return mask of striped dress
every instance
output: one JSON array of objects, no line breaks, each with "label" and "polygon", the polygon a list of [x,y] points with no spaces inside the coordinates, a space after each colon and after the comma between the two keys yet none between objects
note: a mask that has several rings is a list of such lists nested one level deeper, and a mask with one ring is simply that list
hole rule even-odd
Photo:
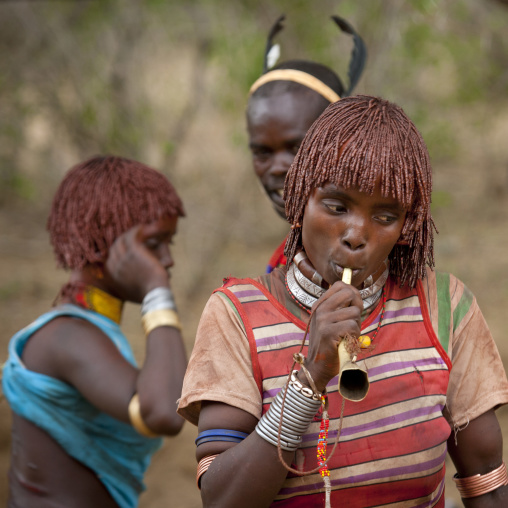
[{"label": "striped dress", "polygon": [[[444,507],[445,460],[450,427],[443,415],[451,362],[433,330],[422,284],[413,289],[398,287],[390,277],[386,285],[387,298],[384,316],[372,350],[360,355],[359,362],[369,371],[370,391],[362,402],[346,401],[342,431],[337,449],[329,464],[332,489],[332,506],[362,508],[379,506],[397,508]],[[230,279],[218,290],[229,298],[242,320],[250,346],[253,373],[262,397],[263,414],[268,410],[270,403],[284,384],[291,367],[293,353],[298,351],[304,335],[305,324],[290,312],[260,282],[250,279]],[[310,476],[288,475],[272,506],[311,507],[324,507],[324,485],[318,473]],[[316,450],[321,416],[318,412],[303,439],[302,447],[294,454],[293,468],[307,471],[317,467]],[[328,384],[330,423],[328,454],[332,449],[339,422],[341,398],[337,391],[337,377]],[[381,302],[362,324],[362,334],[373,334],[379,325]]]}]

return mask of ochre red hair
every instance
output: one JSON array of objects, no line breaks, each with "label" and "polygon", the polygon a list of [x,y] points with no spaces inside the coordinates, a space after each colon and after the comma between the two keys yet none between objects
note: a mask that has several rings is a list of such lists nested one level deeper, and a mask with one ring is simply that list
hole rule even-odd
[{"label": "ochre red hair", "polygon": [[[354,187],[363,192],[372,193],[376,185],[380,184],[382,195],[395,197],[407,211],[402,237],[406,245],[396,245],[389,256],[391,274],[398,278],[401,285],[407,282],[410,287],[414,287],[417,280],[425,277],[425,266],[434,267],[433,234],[435,229],[430,210],[432,183],[431,167],[427,148],[418,130],[400,107],[383,99],[367,96],[356,96],[345,98],[328,106],[307,133],[287,175],[284,193],[287,220],[292,224],[302,224],[305,206],[313,189],[329,182],[347,188]],[[290,263],[301,244],[301,230],[297,228],[291,230],[286,244],[285,253]]]},{"label": "ochre red hair", "polygon": [[118,236],[135,225],[152,222],[166,216],[185,216],[183,205],[174,188],[163,174],[139,162],[115,156],[98,156],[78,164],[70,169],[61,183],[54,197],[47,224],[58,265],[70,269],[81,269],[87,264],[102,263],[106,260],[110,246]]}]

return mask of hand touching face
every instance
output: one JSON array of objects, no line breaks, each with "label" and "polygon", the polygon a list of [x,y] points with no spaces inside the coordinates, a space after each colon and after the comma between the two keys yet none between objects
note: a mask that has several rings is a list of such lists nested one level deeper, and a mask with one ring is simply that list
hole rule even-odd
[{"label": "hand touching face", "polygon": [[169,270],[174,264],[170,249],[172,239],[176,233],[177,217],[167,217],[145,225],[137,225],[117,238],[111,248],[106,262],[105,269],[113,294],[117,294],[122,299],[140,303],[147,292],[156,287],[169,287]]}]

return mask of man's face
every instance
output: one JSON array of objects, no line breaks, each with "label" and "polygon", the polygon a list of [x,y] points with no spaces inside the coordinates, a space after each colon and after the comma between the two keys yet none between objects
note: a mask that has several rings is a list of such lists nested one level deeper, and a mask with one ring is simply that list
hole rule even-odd
[{"label": "man's face", "polygon": [[285,219],[285,205],[282,197],[285,177],[307,131],[324,109],[323,99],[317,93],[304,93],[287,92],[273,96],[251,99],[247,115],[247,123],[249,138],[249,143],[255,172],[278,214]]},{"label": "man's face", "polygon": [[319,274],[331,285],[342,277],[343,268],[347,267],[353,270],[352,285],[360,288],[367,277],[376,273],[400,237],[407,212],[395,198],[382,196],[378,185],[371,196],[354,188],[347,189],[328,183],[313,190],[305,209],[302,228],[302,240],[304,248],[310,261]]}]

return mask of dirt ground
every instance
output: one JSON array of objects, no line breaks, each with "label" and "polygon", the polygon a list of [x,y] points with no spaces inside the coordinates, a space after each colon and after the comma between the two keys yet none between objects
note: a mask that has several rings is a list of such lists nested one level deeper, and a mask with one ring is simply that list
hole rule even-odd
[{"label": "dirt ground", "polygon": [[[449,168],[437,168],[435,179],[436,194],[434,216],[440,232],[436,242],[436,256],[439,269],[453,272],[473,290],[488,321],[506,366],[508,363],[508,341],[504,333],[504,311],[508,306],[508,255],[508,238],[506,225],[508,221],[508,175],[505,164],[500,164],[495,172],[487,173],[475,169],[478,162],[471,159],[464,161],[469,170],[460,162]],[[0,362],[5,360],[8,340],[12,334],[48,308],[66,275],[56,271],[44,227],[45,211],[14,206],[0,214],[0,320],[2,324],[0,338]],[[199,494],[195,486],[194,439],[197,431],[191,425],[187,425],[178,437],[166,440],[163,448],[154,458],[146,478],[147,490],[141,497],[140,508],[195,508],[201,506]],[[0,507],[5,505],[7,487],[6,476],[8,465],[10,416],[7,403],[3,399],[0,403]],[[134,306],[127,306],[123,324],[138,357],[142,360],[143,344],[138,311]],[[200,311],[210,291],[210,286],[195,301],[183,318],[188,351],[190,352]],[[261,271],[274,244],[260,247],[258,264]],[[498,412],[504,435],[508,437],[508,409],[502,408]],[[454,467],[450,464],[448,470],[448,498],[458,500],[457,494],[450,479]]]}]

